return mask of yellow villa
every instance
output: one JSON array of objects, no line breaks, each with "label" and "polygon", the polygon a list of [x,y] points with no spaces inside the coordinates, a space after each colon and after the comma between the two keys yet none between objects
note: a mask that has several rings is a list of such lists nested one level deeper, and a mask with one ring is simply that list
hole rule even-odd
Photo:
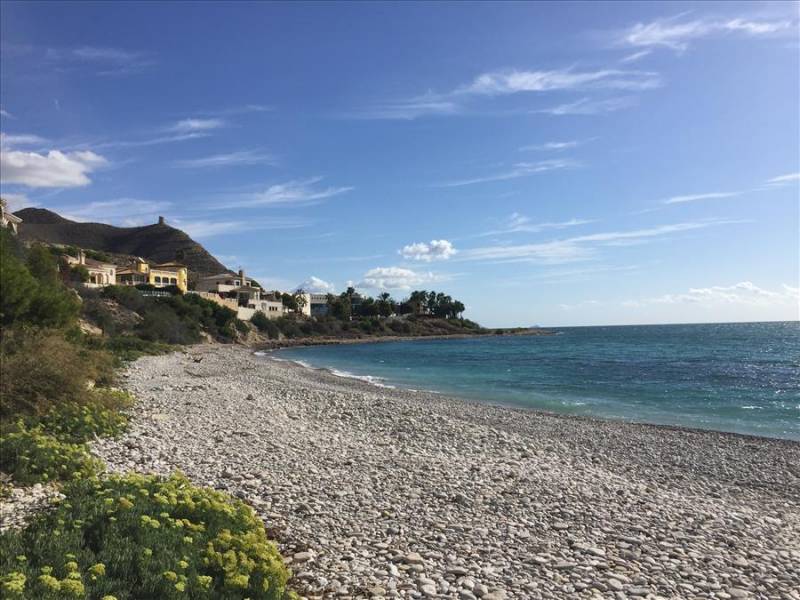
[{"label": "yellow villa", "polygon": [[128,268],[124,268],[117,271],[117,282],[122,285],[131,285],[148,284],[158,287],[176,286],[180,291],[185,293],[188,289],[188,270],[186,266],[175,262],[156,264],[150,264],[142,258],[136,258]]}]

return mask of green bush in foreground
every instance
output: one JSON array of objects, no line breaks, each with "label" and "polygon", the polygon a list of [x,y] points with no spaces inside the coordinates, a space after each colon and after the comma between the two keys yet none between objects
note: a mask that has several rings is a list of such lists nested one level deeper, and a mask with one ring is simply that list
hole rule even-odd
[{"label": "green bush in foreground", "polygon": [[65,500],[54,510],[38,518],[23,531],[0,534],[0,596],[11,598],[81,598],[99,600],[112,595],[116,600],[173,599],[181,598],[235,600],[279,600],[297,597],[286,590],[289,574],[274,544],[268,540],[262,523],[247,505],[220,492],[194,486],[180,474],[165,480],[150,476],[126,475],[99,481],[78,480],[65,487]]},{"label": "green bush in foreground", "polygon": [[20,421],[16,426],[0,435],[0,469],[11,475],[16,482],[24,484],[53,481],[64,481],[94,476],[102,470],[102,463],[89,454],[84,444],[64,442],[44,432],[41,427],[29,429]]},{"label": "green bush in foreground", "polygon": [[117,410],[121,408],[126,408],[132,404],[132,399],[127,393],[113,390],[95,390],[93,396],[99,400],[84,405],[68,404],[58,406],[37,420],[48,434],[52,435],[62,442],[80,443],[88,441],[97,437],[115,437],[123,433],[127,429],[128,418]]}]

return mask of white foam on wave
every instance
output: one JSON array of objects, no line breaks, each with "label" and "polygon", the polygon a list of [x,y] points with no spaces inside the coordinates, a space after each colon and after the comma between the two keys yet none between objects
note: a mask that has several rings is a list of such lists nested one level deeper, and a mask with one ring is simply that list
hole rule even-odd
[{"label": "white foam on wave", "polygon": [[751,405],[747,405],[749,406],[741,406],[740,408],[747,410],[754,410],[756,409],[760,410],[764,408],[763,406]]},{"label": "white foam on wave", "polygon": [[329,372],[334,375],[339,377],[359,380],[383,388],[395,389],[395,386],[384,383],[382,378],[368,375],[357,375],[347,371],[338,370],[330,367]]},{"label": "white foam on wave", "polygon": [[262,357],[267,355],[267,352],[261,351],[258,351],[254,352],[255,357],[256,356]]}]

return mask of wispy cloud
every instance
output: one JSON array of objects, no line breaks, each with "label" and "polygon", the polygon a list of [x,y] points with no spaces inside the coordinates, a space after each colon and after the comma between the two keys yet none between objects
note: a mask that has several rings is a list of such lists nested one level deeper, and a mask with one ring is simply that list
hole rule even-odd
[{"label": "wispy cloud", "polygon": [[735,191],[737,192],[715,192],[696,194],[674,196],[660,201],[664,204],[674,204],[691,202],[703,200],[727,198],[738,196],[743,192]]},{"label": "wispy cloud", "polygon": [[[545,94],[554,92],[611,90],[628,92],[651,90],[659,87],[663,84],[657,72],[615,69],[581,70],[569,67],[564,69],[536,70],[509,69],[485,72],[478,75],[471,81],[448,91],[438,93],[431,91],[418,96],[381,103],[363,108],[345,115],[352,118],[409,120],[427,116],[440,116],[470,114],[485,112],[479,105],[483,101],[493,98],[521,94]],[[598,105],[591,109],[588,98],[579,102],[587,104],[580,112],[555,114],[594,114],[625,107],[619,99],[606,100],[604,105],[598,103],[604,101],[591,101]],[[610,108],[613,103],[619,104],[618,108]]]},{"label": "wispy cloud", "polygon": [[511,169],[498,173],[485,176],[451,181],[435,184],[435,187],[459,187],[489,182],[507,180],[530,176],[538,173],[578,167],[581,164],[576,161],[568,159],[555,159],[536,162],[524,162],[514,164]]},{"label": "wispy cloud", "polygon": [[67,218],[81,222],[91,221],[112,224],[125,227],[131,227],[154,223],[158,215],[163,215],[171,206],[170,202],[157,201],[134,198],[118,198],[110,200],[96,201],[74,205],[59,206],[58,212]]},{"label": "wispy cloud", "polygon": [[773,184],[785,184],[800,181],[800,172],[796,173],[791,173],[784,175],[772,178],[766,183]]},{"label": "wispy cloud", "polygon": [[226,123],[223,119],[215,118],[189,118],[178,121],[166,130],[168,131],[189,134],[189,133],[204,132],[224,127]]},{"label": "wispy cloud", "polygon": [[247,150],[224,154],[219,154],[192,159],[186,159],[175,161],[175,166],[186,168],[202,168],[217,167],[244,166],[261,164],[276,165],[276,158],[270,154],[254,150]]},{"label": "wispy cloud", "polygon": [[295,180],[272,185],[261,191],[241,194],[227,202],[218,203],[218,208],[222,208],[291,205],[305,205],[314,204],[326,199],[346,193],[354,189],[350,186],[334,186],[322,187],[317,185],[322,181],[322,177],[314,177],[304,180]]},{"label": "wispy cloud", "polygon": [[157,63],[150,53],[110,47],[81,46],[74,48],[47,48],[44,52],[44,59],[62,69],[69,69],[81,65],[87,65],[94,69],[96,74],[107,76],[123,75],[141,71]]},{"label": "wispy cloud", "polygon": [[0,116],[5,118],[12,119],[14,118],[12,114],[6,110],[1,108],[0,109]]},{"label": "wispy cloud", "polygon": [[200,239],[251,231],[281,230],[303,228],[313,224],[311,220],[299,218],[279,218],[236,220],[201,219],[197,220],[174,218],[174,226],[184,231],[192,237]]},{"label": "wispy cloud", "polygon": [[626,308],[634,308],[657,304],[683,304],[704,305],[710,308],[722,305],[739,304],[760,306],[795,305],[800,301],[800,289],[784,284],[779,291],[765,289],[758,286],[749,281],[743,281],[726,287],[717,285],[703,288],[691,288],[686,292],[633,300],[627,300],[622,303]]},{"label": "wispy cloud", "polygon": [[574,218],[566,221],[558,222],[534,222],[531,218],[516,212],[514,212],[506,219],[501,224],[499,228],[478,234],[479,237],[517,233],[536,233],[548,230],[558,230],[588,224],[595,221],[584,219],[578,219]]},{"label": "wispy cloud", "polygon": [[402,101],[391,102],[367,107],[344,115],[349,118],[377,120],[412,120],[427,116],[442,116],[455,115],[462,112],[463,108],[455,102],[447,100],[427,100],[419,98]]},{"label": "wispy cloud", "polygon": [[451,242],[442,238],[441,240],[432,240],[429,242],[420,242],[404,246],[398,253],[406,259],[415,261],[428,262],[446,260],[455,255],[457,251]]},{"label": "wispy cloud", "polygon": [[744,18],[724,19],[710,19],[706,18],[686,20],[684,14],[669,18],[659,19],[645,23],[637,23],[617,37],[616,44],[624,46],[650,49],[660,47],[682,52],[689,48],[691,42],[703,38],[720,35],[743,35],[751,37],[766,36],[792,31],[793,22],[789,20],[758,21]]},{"label": "wispy cloud", "polygon": [[595,140],[597,138],[588,138],[590,139],[563,141],[555,141],[538,144],[523,146],[518,149],[521,151],[552,151],[557,152],[575,148]]},{"label": "wispy cloud", "polygon": [[32,134],[8,134],[4,132],[0,132],[0,148],[5,149],[9,149],[15,147],[39,146],[50,143],[48,140],[40,136]]},{"label": "wispy cloud", "polygon": [[557,264],[591,259],[595,257],[599,247],[608,246],[630,245],[636,243],[643,243],[658,238],[680,233],[728,224],[741,223],[733,220],[707,220],[701,221],[662,225],[650,228],[625,231],[602,232],[546,242],[529,244],[503,244],[462,250],[456,260],[492,261],[497,262],[532,262],[544,264]]},{"label": "wispy cloud", "polygon": [[541,71],[526,71],[514,70],[489,72],[478,75],[471,83],[454,90],[454,95],[483,95],[492,96],[514,94],[524,92],[543,92],[573,90],[606,89],[633,91],[650,90],[661,86],[661,78],[656,72],[630,71],[607,69],[592,71],[579,71],[568,69]]},{"label": "wispy cloud", "polygon": [[625,64],[635,62],[651,54],[653,50],[649,49],[645,49],[630,54],[622,58],[619,62]]},{"label": "wispy cloud", "polygon": [[232,116],[251,113],[255,113],[270,112],[275,110],[273,106],[261,104],[246,104],[244,105],[236,106],[211,110],[204,110],[196,111],[195,114],[204,116],[221,117]]},{"label": "wispy cloud", "polygon": [[630,96],[624,96],[601,99],[593,99],[588,97],[584,97],[576,101],[557,105],[534,111],[535,112],[548,114],[556,116],[577,115],[594,115],[613,112],[635,106],[638,102],[637,98]]},{"label": "wispy cloud", "polygon": [[96,149],[127,148],[143,147],[180,142],[209,137],[210,133],[195,132],[193,133],[186,133],[163,135],[137,140],[115,140],[97,143],[92,146]]}]

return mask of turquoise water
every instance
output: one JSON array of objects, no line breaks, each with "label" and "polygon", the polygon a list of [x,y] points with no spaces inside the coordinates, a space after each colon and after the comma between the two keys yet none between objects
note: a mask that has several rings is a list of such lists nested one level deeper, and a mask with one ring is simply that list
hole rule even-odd
[{"label": "turquoise water", "polygon": [[330,370],[339,375],[364,378],[377,384],[429,390],[481,401],[612,419],[686,426],[800,440],[800,323],[796,322],[560,328],[557,335],[477,338],[313,347],[281,350],[272,355]]}]

